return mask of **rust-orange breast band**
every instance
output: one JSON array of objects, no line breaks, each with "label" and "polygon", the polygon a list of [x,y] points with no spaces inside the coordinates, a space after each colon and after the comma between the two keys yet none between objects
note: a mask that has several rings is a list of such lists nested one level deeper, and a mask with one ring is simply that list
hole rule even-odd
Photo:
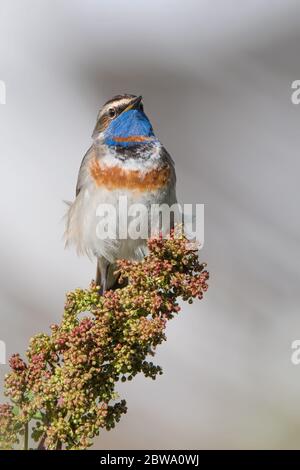
[{"label": "rust-orange breast band", "polygon": [[132,135],[134,136],[120,137],[114,137],[114,141],[118,143],[125,142],[151,142],[155,140],[154,137],[150,136]]},{"label": "rust-orange breast band", "polygon": [[95,183],[98,187],[102,186],[110,190],[117,189],[126,189],[142,191],[152,191],[157,190],[165,186],[170,182],[171,172],[169,165],[164,165],[163,167],[151,170],[147,172],[141,172],[138,170],[130,170],[121,168],[118,166],[108,167],[100,164],[97,159],[93,159],[91,162],[89,167],[91,176]]}]

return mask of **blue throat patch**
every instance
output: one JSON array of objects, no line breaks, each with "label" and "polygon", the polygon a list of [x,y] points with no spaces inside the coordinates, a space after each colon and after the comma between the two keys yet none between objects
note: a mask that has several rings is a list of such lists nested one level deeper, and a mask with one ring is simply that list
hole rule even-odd
[{"label": "blue throat patch", "polygon": [[130,147],[139,144],[148,144],[157,141],[154,134],[153,129],[149,120],[143,111],[135,109],[131,110],[125,111],[112,121],[106,130],[104,136],[104,141],[107,145],[112,146]]}]

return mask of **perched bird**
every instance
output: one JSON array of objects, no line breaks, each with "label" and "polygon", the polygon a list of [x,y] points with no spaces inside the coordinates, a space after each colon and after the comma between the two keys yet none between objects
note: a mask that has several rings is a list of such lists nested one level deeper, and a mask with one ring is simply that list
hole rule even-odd
[{"label": "perched bird", "polygon": [[117,259],[139,260],[145,256],[147,248],[147,240],[126,238],[102,239],[97,235],[97,209],[99,205],[110,204],[117,208],[119,204],[120,196],[126,196],[129,205],[139,203],[147,207],[146,217],[149,217],[151,204],[166,204],[170,206],[176,203],[176,178],[173,160],[154,134],[151,124],[143,109],[142,97],[129,94],[122,94],[114,97],[105,103],[98,114],[96,124],[92,136],[93,142],[83,159],[80,167],[76,189],[76,200],[70,204],[68,211],[65,236],[67,245],[74,244],[79,254],[84,253],[97,258],[97,266],[96,281],[102,293],[115,285],[117,280],[115,263]]}]

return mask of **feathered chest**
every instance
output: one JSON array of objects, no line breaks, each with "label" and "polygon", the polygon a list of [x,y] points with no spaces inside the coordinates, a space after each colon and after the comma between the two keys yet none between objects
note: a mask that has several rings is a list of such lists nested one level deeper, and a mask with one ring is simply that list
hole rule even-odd
[{"label": "feathered chest", "polygon": [[89,167],[89,172],[94,184],[98,187],[102,187],[111,190],[122,189],[143,192],[155,191],[162,189],[170,183],[171,177],[171,167],[168,162],[162,159],[150,157],[149,160],[138,159],[138,158],[125,161],[119,159],[113,156],[107,156],[103,158],[98,158],[95,156],[90,160]]}]

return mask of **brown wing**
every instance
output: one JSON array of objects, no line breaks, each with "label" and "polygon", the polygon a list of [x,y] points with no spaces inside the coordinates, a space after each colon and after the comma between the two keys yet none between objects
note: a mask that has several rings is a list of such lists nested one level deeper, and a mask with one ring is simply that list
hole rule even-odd
[{"label": "brown wing", "polygon": [[166,147],[162,147],[160,153],[163,160],[167,162],[171,169],[174,184],[176,184],[176,179],[175,164],[172,158],[168,152],[165,148]]},{"label": "brown wing", "polygon": [[77,197],[81,190],[83,186],[85,179],[86,179],[87,163],[94,155],[94,151],[95,151],[93,146],[91,146],[86,153],[83,158],[80,166],[76,187],[76,197]]}]

